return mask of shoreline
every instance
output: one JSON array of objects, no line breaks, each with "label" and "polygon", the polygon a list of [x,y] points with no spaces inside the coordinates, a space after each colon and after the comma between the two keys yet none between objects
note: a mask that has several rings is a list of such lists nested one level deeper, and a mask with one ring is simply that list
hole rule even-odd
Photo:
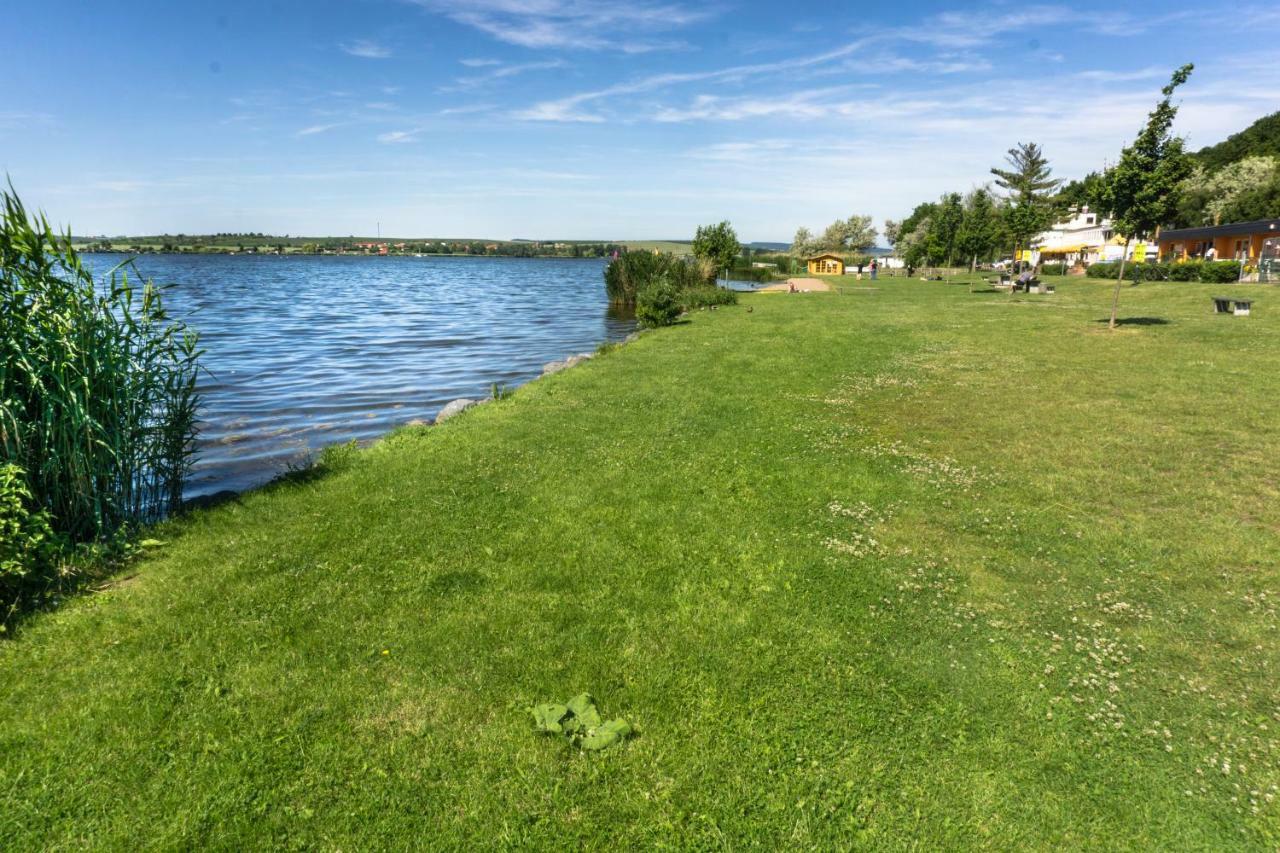
[{"label": "shoreline", "polygon": [[[1280,421],[1280,330],[1274,313],[1214,315],[1215,285],[1154,283],[1127,291],[1120,330],[1105,332],[1114,281],[1065,280],[1053,295],[975,292],[957,282],[884,281],[872,292],[847,277],[808,299],[744,296],[742,304],[703,312],[430,429],[402,429],[362,453],[337,453],[296,479],[154,527],[143,556],[118,575],[27,620],[0,649],[0,681],[6,685],[6,786],[0,793],[13,847],[116,847],[158,838],[173,846],[381,848],[407,838],[463,849],[497,837],[515,848],[753,846],[828,849],[912,843],[959,849],[1001,839],[1033,850],[1107,837],[1144,849],[1267,847],[1276,830],[1276,686],[1274,531],[1280,523],[1270,477],[1280,438],[1257,425]],[[636,733],[595,754],[540,732],[533,710],[583,694]],[[1241,285],[1264,308],[1277,298],[1273,286]],[[1034,441],[1005,442],[1033,423]],[[1214,489],[1171,487],[1210,478]]]}]

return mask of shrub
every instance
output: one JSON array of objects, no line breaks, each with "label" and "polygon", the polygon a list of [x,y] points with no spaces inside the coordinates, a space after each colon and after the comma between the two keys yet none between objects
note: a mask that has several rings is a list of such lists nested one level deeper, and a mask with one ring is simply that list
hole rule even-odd
[{"label": "shrub", "polygon": [[6,602],[14,600],[22,583],[28,576],[41,574],[46,571],[56,552],[56,544],[47,512],[34,509],[32,496],[26,485],[26,474],[18,465],[0,463],[0,601]]},{"label": "shrub", "polygon": [[639,293],[651,284],[664,280],[678,290],[709,285],[714,280],[715,272],[713,265],[708,260],[693,258],[682,258],[669,253],[657,253],[646,251],[626,252],[610,262],[604,273],[607,294],[611,303],[625,305],[636,305]]},{"label": "shrub", "polygon": [[664,279],[648,285],[639,294],[636,305],[636,315],[639,325],[645,328],[653,328],[673,325],[681,311],[679,295],[675,287]]},{"label": "shrub", "polygon": [[736,304],[738,300],[736,292],[716,286],[703,286],[685,290],[680,293],[680,304],[685,311],[694,310],[705,307]]},{"label": "shrub", "polygon": [[1063,276],[1066,272],[1066,264],[1061,262],[1047,263],[1042,265],[1041,272],[1044,275]]},{"label": "shrub", "polygon": [[1143,262],[1141,263],[1133,263],[1126,266],[1126,279],[1134,281],[1161,281],[1168,280],[1169,274],[1169,265],[1156,262]]},{"label": "shrub", "polygon": [[1169,273],[1169,279],[1173,281],[1185,282],[1198,281],[1201,275],[1202,265],[1201,261],[1187,261],[1185,262],[1178,262],[1170,264]]},{"label": "shrub", "polygon": [[1107,279],[1113,280],[1118,276],[1119,270],[1119,262],[1100,262],[1089,265],[1087,269],[1087,275],[1092,278]]},{"label": "shrub", "polygon": [[[1170,274],[1169,265],[1155,262],[1130,262],[1125,265],[1125,280],[1133,282],[1146,281],[1160,281],[1167,280]],[[1119,273],[1120,261],[1110,261],[1091,264],[1087,270],[1088,277],[1115,280]]]},{"label": "shrub", "polygon": [[1240,276],[1240,262],[1233,260],[1222,260],[1220,261],[1211,261],[1203,263],[1200,277],[1201,281],[1208,283],[1229,283],[1238,281]]},{"label": "shrub", "polygon": [[46,515],[51,531],[69,544],[112,541],[131,523],[151,520],[180,506],[183,483],[193,457],[198,396],[195,390],[199,355],[196,337],[184,324],[167,319],[158,290],[118,267],[101,286],[83,266],[69,236],[55,235],[44,217],[29,217],[17,195],[5,190],[0,201],[0,405],[0,463],[21,472],[23,501]]}]

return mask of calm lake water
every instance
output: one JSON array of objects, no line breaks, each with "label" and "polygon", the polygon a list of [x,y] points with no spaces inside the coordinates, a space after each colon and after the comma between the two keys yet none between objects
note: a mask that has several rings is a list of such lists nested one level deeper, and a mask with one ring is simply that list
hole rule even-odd
[{"label": "calm lake water", "polygon": [[[135,261],[141,273],[158,283],[174,285],[164,295],[167,310],[200,331],[208,376],[202,380],[203,405],[199,457],[185,494],[189,497],[262,484],[326,444],[355,440],[366,442],[412,419],[429,419],[452,398],[488,396],[493,382],[513,386],[539,376],[543,363],[595,348],[601,341],[621,339],[635,327],[630,319],[610,314],[602,283],[603,261],[544,259],[223,256],[146,255]],[[119,255],[87,255],[86,259],[98,273],[120,261]]]}]

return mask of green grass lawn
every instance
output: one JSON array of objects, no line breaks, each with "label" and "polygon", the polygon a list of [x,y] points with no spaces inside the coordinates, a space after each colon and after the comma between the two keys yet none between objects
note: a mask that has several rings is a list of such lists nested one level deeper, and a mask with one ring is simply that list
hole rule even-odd
[{"label": "green grass lawn", "polygon": [[[957,284],[846,279],[841,294],[761,294],[642,339],[437,427],[405,430],[343,465],[161,528],[164,547],[101,590],[29,619],[0,648],[0,835],[11,849],[86,847],[734,847],[1274,849],[1280,842],[1280,494],[1280,290],[1240,286],[1258,299],[1252,318],[1213,316],[1209,296],[1236,286],[1155,283],[1122,291],[1121,329],[1108,334],[1109,284],[1060,278],[1056,296],[1011,296]],[[605,752],[585,753],[533,732],[528,706],[587,691],[638,735]]]}]

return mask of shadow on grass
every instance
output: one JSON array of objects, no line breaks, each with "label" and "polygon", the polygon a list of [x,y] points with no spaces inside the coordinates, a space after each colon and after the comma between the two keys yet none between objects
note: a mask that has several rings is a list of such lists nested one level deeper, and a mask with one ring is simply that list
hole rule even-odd
[{"label": "shadow on grass", "polygon": [[446,571],[435,576],[427,583],[428,590],[434,594],[442,597],[474,591],[483,588],[488,581],[480,572],[470,571]]},{"label": "shadow on grass", "polygon": [[[1156,326],[1169,325],[1170,321],[1166,319],[1157,317],[1127,317],[1125,318],[1117,318],[1116,323],[1117,326]],[[1104,325],[1109,323],[1109,318],[1100,318],[1096,322]]]}]

